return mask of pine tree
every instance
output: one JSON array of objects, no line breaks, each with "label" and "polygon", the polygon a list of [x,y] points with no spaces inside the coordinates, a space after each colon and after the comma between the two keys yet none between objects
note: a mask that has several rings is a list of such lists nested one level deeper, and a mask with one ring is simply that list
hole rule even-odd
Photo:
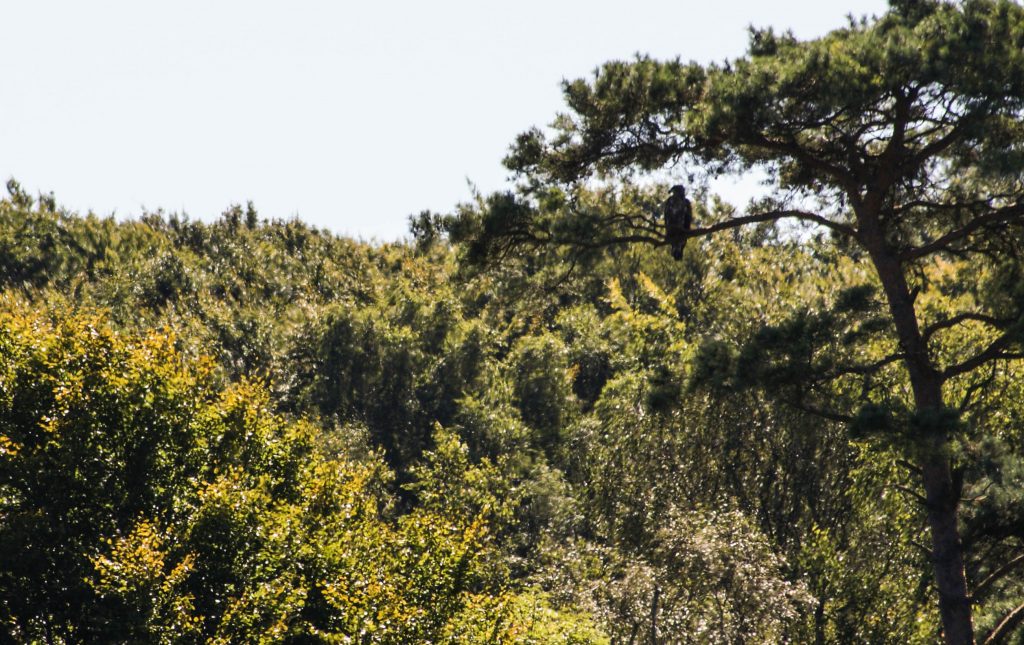
[{"label": "pine tree", "polygon": [[[903,416],[881,405],[857,412],[816,410],[837,419],[872,418],[874,426],[900,435],[913,472],[917,474],[931,534],[930,557],[946,643],[975,643],[972,602],[959,523],[963,472],[953,452],[967,430],[963,415],[972,395],[990,386],[984,376],[997,366],[1024,357],[1024,302],[1017,259],[1024,250],[1024,8],[1006,0],[971,0],[956,4],[934,0],[892,0],[889,11],[879,18],[855,20],[819,39],[804,41],[768,30],[752,30],[748,53],[734,62],[708,65],[645,58],[604,64],[591,79],[564,83],[570,113],[557,119],[551,140],[537,128],[519,136],[505,162],[525,180],[523,194],[493,197],[476,223],[471,255],[499,257],[518,245],[564,245],[582,252],[623,243],[667,244],[654,213],[620,202],[599,210],[576,198],[589,179],[624,179],[635,173],[681,168],[711,176],[763,171],[773,192],[740,215],[697,221],[691,236],[704,236],[753,224],[793,221],[827,232],[839,254],[871,263],[881,294],[883,321],[879,328],[890,339],[891,352],[869,362],[831,365],[831,377],[855,375],[865,378],[899,366],[911,393]],[[945,265],[958,267],[958,288],[969,296],[952,302],[958,308],[936,315],[917,300],[920,293],[938,289],[934,275]],[[801,328],[769,331],[760,339],[762,346],[783,341],[807,342],[819,320],[804,320]],[[1024,620],[1024,604],[991,629],[985,642],[997,642]],[[970,340],[951,350],[956,335]]]}]

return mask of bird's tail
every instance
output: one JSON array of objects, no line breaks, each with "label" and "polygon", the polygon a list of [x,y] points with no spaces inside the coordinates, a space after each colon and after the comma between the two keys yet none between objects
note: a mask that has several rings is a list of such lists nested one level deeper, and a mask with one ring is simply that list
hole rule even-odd
[{"label": "bird's tail", "polygon": [[686,240],[685,239],[673,242],[671,246],[671,253],[673,258],[678,261],[682,259]]}]

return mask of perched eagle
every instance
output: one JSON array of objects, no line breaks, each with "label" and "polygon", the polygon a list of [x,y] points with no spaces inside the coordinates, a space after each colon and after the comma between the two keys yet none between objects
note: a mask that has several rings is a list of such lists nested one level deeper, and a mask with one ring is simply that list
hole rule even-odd
[{"label": "perched eagle", "polygon": [[685,187],[681,185],[673,185],[670,190],[670,195],[664,204],[664,213],[665,235],[670,245],[673,258],[677,260],[681,260],[687,239],[688,233],[692,223],[692,209],[690,201],[686,198]]}]

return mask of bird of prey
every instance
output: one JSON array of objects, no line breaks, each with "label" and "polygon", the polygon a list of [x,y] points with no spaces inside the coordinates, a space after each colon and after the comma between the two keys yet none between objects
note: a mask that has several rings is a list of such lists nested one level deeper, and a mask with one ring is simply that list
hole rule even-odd
[{"label": "bird of prey", "polygon": [[692,209],[690,201],[686,197],[685,187],[681,185],[673,185],[670,190],[670,195],[664,204],[664,212],[665,236],[670,245],[672,255],[675,260],[681,260],[692,221]]}]

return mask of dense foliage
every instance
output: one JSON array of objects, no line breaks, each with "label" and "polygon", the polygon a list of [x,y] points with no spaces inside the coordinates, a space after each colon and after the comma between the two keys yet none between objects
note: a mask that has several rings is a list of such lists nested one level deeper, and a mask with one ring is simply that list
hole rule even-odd
[{"label": "dense foliage", "polygon": [[[961,645],[1004,640],[1024,622],[1024,604],[1010,605],[992,625],[990,582],[1020,572],[1020,532],[1005,530],[1004,507],[982,519],[971,507],[991,478],[976,480],[979,464],[995,460],[1003,472],[1015,472],[1019,456],[990,441],[1015,429],[993,422],[981,401],[1008,386],[1003,377],[1024,354],[1024,303],[1019,296],[1019,260],[1024,251],[1024,127],[1024,8],[1007,0],[893,0],[883,17],[856,20],[817,39],[804,41],[768,30],[752,30],[747,55],[720,65],[638,59],[605,63],[591,77],[564,83],[567,110],[547,132],[535,129],[520,135],[506,161],[522,180],[517,191],[445,226],[460,236],[469,230],[469,258],[484,262],[555,244],[582,262],[609,245],[643,243],[676,248],[688,240],[759,225],[793,241],[815,237],[819,253],[830,254],[834,274],[849,259],[865,272],[858,285],[830,278],[847,289],[830,304],[811,301],[782,320],[762,322],[732,355],[727,345],[710,341],[696,361],[717,385],[759,390],[802,412],[846,424],[852,436],[901,452],[928,522],[927,546],[944,642]],[[692,228],[666,206],[661,224],[654,206],[668,191],[648,183],[649,176],[683,175],[700,188],[712,177],[753,173],[760,175],[765,190],[740,213],[699,214]]]},{"label": "dense foliage", "polygon": [[[732,387],[707,359],[708,350],[755,332],[761,320],[784,322],[811,303],[847,298],[825,250],[763,238],[718,240],[687,256],[682,275],[662,253],[632,249],[601,255],[585,273],[522,256],[486,272],[459,268],[453,248],[420,237],[417,244],[374,247],[343,240],[295,222],[244,221],[233,208],[212,225],[153,214],[128,223],[63,213],[16,192],[0,204],[6,272],[3,308],[3,624],[18,640],[287,640],[581,642],[656,640],[927,641],[936,635],[923,557],[914,545],[922,530],[920,509],[892,483],[901,476],[897,451],[849,440],[839,424],[822,423],[757,392]],[[864,269],[848,263],[842,273],[858,285]],[[720,378],[718,391],[697,386]]]},{"label": "dense foliage", "polygon": [[[658,643],[933,643],[950,636],[935,574],[934,513],[921,471],[945,460],[976,633],[1022,644],[1024,537],[1024,367],[1016,360],[1024,310],[1019,249],[1020,158],[1021,12],[1009,3],[894,3],[891,13],[805,44],[770,32],[753,32],[749,56],[719,68],[640,60],[606,65],[593,80],[565,84],[572,114],[559,119],[553,141],[534,130],[519,138],[507,162],[523,179],[516,192],[480,197],[449,215],[419,214],[409,242],[376,246],[344,239],[293,220],[263,220],[252,205],[231,207],[211,224],[160,211],[125,221],[62,211],[52,195],[30,196],[12,180],[0,205],[0,640],[17,642]],[[631,178],[682,159],[698,174],[759,167],[788,195],[754,204],[744,213],[700,190],[693,200],[697,230],[679,263],[669,257],[657,216],[667,187]],[[923,169],[907,161],[880,211],[867,212],[834,173],[869,179],[899,90],[917,73],[932,79],[906,106],[906,152],[920,155],[951,130],[949,146]],[[926,355],[941,376],[942,407],[922,408],[887,278],[877,258],[895,249]],[[884,244],[864,249],[863,223],[884,210]],[[945,103],[939,88],[998,98]],[[998,69],[972,58],[981,42]],[[790,215],[812,227],[779,223]]]}]

